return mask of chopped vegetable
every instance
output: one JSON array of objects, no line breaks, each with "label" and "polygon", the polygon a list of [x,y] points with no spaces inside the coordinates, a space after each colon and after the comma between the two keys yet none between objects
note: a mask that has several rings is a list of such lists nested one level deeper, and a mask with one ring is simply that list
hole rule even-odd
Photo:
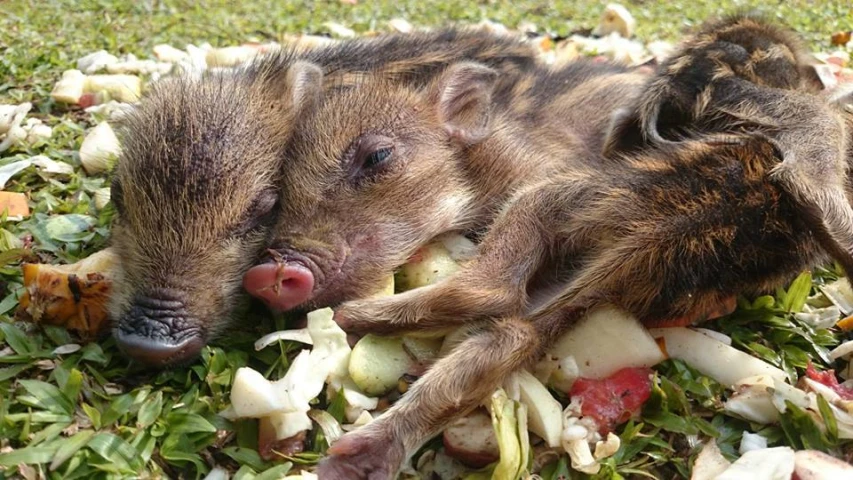
[{"label": "chopped vegetable", "polygon": [[459,265],[451,256],[450,252],[441,241],[436,241],[425,246],[418,250],[407,263],[400,268],[395,277],[397,288],[401,291],[409,290],[432,284],[448,276],[458,270]]},{"label": "chopped vegetable", "polygon": [[639,321],[625,312],[612,306],[605,306],[592,311],[572,329],[560,338],[550,352],[554,356],[561,359],[571,355],[578,367],[580,376],[588,378],[604,378],[625,367],[650,367],[664,360],[664,356],[656,342]]},{"label": "chopped vegetable", "polygon": [[692,329],[679,327],[655,329],[651,331],[653,336],[664,338],[666,351],[671,358],[682,360],[692,367],[709,376],[725,386],[730,386],[745,378],[760,375],[767,375],[775,379],[784,380],[787,376],[785,372],[755,357],[699,332]]},{"label": "chopped vegetable", "polygon": [[703,447],[696,459],[694,463],[690,480],[713,480],[724,471],[732,465],[722,454],[714,439],[710,439]]},{"label": "chopped vegetable", "polygon": [[483,409],[478,409],[470,414],[457,420],[444,431],[442,438],[446,453],[451,457],[459,460],[463,463],[474,468],[481,468],[496,461],[500,458],[500,452],[498,448],[497,440],[490,416]]},{"label": "chopped vegetable", "polygon": [[85,84],[85,93],[91,93],[106,92],[110,98],[114,99],[120,102],[132,103],[138,101],[142,92],[142,86],[141,79],[135,75],[119,74],[111,74],[109,75],[90,75],[86,77]]},{"label": "chopped vegetable", "polygon": [[353,348],[349,361],[349,373],[352,379],[359,388],[369,395],[378,396],[386,394],[396,386],[401,376],[406,373],[411,363],[411,359],[404,348],[402,339],[398,337],[383,337],[371,334],[360,339]]},{"label": "chopped vegetable", "polygon": [[91,175],[103,172],[109,169],[112,162],[120,155],[121,147],[118,139],[113,130],[107,122],[102,122],[89,132],[84,139],[81,145],[80,152],[80,159],[83,166],[87,173]]},{"label": "chopped vegetable", "polygon": [[66,70],[62,75],[61,79],[54,87],[51,96],[56,102],[68,104],[77,104],[84,93],[86,85],[86,75],[79,70]]},{"label": "chopped vegetable", "polygon": [[344,388],[347,381],[346,369],[350,354],[350,348],[346,340],[346,335],[333,320],[332,309],[326,308],[308,313],[308,329],[313,345],[313,350],[302,350],[293,360],[285,376],[271,383],[252,368],[244,367],[237,370],[231,392],[231,407],[221,415],[233,418],[249,417],[260,418],[268,417],[278,440],[289,438],[300,432],[311,428],[311,421],[307,414],[310,409],[309,401],[318,396],[327,381],[337,389]]},{"label": "chopped vegetable", "polygon": [[559,447],[561,442],[562,424],[562,408],[560,404],[540,381],[527,370],[520,370],[512,376],[508,382],[506,389],[514,398],[517,390],[519,400],[527,407],[527,422],[530,430],[544,440],[551,447]]},{"label": "chopped vegetable", "polygon": [[835,305],[846,315],[853,313],[853,289],[847,278],[842,278],[819,288],[820,291]]},{"label": "chopped vegetable", "polygon": [[16,314],[19,318],[39,323],[64,326],[70,330],[76,331],[85,337],[93,337],[105,331],[108,326],[107,302],[111,289],[111,273],[118,259],[111,249],[105,249],[71,265],[23,264],[25,294],[21,297]]},{"label": "chopped vegetable", "polygon": [[768,447],[768,443],[766,438],[758,434],[754,434],[746,431],[743,431],[742,438],[739,448],[739,453],[744,454],[749,451],[764,449]]},{"label": "chopped vegetable", "polygon": [[790,447],[777,447],[750,451],[744,454],[729,467],[714,479],[719,480],[790,480],[794,470],[795,453]]},{"label": "chopped vegetable", "polygon": [[794,456],[794,478],[798,480],[830,480],[853,479],[853,466],[845,462],[820,451],[814,450],[802,450],[796,452]]}]

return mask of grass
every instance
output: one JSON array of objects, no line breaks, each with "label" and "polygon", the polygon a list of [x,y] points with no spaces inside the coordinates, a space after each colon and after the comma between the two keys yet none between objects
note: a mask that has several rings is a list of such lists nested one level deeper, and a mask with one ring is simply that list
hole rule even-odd
[{"label": "grass", "polygon": [[[119,353],[111,339],[81,345],[62,328],[14,324],[10,318],[21,293],[21,261],[72,262],[102,248],[108,239],[113,207],[95,208],[94,192],[108,185],[107,176],[88,176],[82,171],[77,153],[85,130],[96,123],[89,115],[54,104],[47,95],[63,70],[73,68],[78,57],[100,49],[148,58],[154,45],[209,42],[218,47],[250,40],[276,39],[287,33],[324,33],[324,22],[335,21],[361,32],[383,28],[389,19],[402,16],[416,25],[438,25],[447,21],[476,22],[486,18],[514,27],[525,20],[556,36],[594,27],[604,3],[587,1],[469,2],[402,0],[358,3],[257,1],[250,2],[104,1],[30,1],[4,1],[0,32],[0,103],[34,102],[36,116],[55,128],[50,141],[0,153],[0,166],[38,153],[74,166],[74,174],[55,178],[29,168],[7,184],[6,190],[28,193],[33,215],[24,221],[2,221],[0,232],[0,282],[6,289],[0,300],[0,478],[198,478],[218,464],[241,479],[277,478],[291,467],[315,462],[325,443],[318,437],[308,444],[314,451],[273,462],[262,460],[257,451],[257,425],[253,422],[230,423],[216,414],[226,406],[234,370],[246,364],[275,379],[288,369],[288,354],[298,347],[287,342],[256,353],[250,344],[264,331],[283,327],[283,318],[260,318],[246,323],[257,326],[207,349],[194,365],[152,374],[138,369]],[[669,361],[657,367],[659,384],[642,421],[620,427],[624,447],[606,463],[600,479],[643,474],[665,479],[686,476],[696,452],[690,440],[701,434],[717,437],[724,453],[733,459],[743,429],[759,429],[775,445],[818,448],[849,459],[853,454],[852,445],[814,430],[814,425],[792,413],[779,426],[757,427],[722,414],[723,387],[678,362]],[[810,360],[827,368],[826,349],[844,338],[840,332],[813,329],[795,319],[790,291],[781,290],[774,296],[743,300],[737,313],[710,326],[733,336],[735,345],[797,376]],[[801,31],[816,50],[828,50],[830,33],[853,29],[848,2],[729,0],[722,2],[627,2],[637,20],[640,39],[672,39],[711,14],[752,7],[779,18]],[[837,277],[837,270],[816,271],[814,284]],[[542,477],[558,478],[557,464]],[[813,288],[798,289],[797,297],[816,292]]]}]

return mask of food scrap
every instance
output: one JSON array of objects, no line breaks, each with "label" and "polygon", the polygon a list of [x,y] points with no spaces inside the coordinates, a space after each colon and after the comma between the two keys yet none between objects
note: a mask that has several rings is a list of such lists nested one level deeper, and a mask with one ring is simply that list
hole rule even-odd
[{"label": "food scrap", "polygon": [[40,323],[62,326],[78,333],[85,338],[93,338],[104,332],[108,326],[107,303],[112,285],[112,271],[118,260],[112,249],[104,249],[76,263],[67,265],[23,264],[23,271],[25,292],[20,299],[16,316],[20,319]]}]

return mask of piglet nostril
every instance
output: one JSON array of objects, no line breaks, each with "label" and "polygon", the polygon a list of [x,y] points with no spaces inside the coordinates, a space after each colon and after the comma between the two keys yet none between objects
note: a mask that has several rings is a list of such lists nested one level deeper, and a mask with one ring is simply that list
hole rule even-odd
[{"label": "piglet nostril", "polygon": [[163,366],[188,360],[198,355],[205,342],[204,335],[198,321],[189,315],[179,292],[166,289],[156,289],[143,296],[137,296],[130,307],[119,321],[114,331],[114,335],[120,348],[133,359],[149,365]]},{"label": "piglet nostril", "polygon": [[286,262],[282,263],[266,263],[253,267],[244,275],[243,284],[249,294],[266,302],[268,306],[277,310],[286,311],[301,305],[311,298],[315,282],[314,276],[310,270],[297,262]]}]

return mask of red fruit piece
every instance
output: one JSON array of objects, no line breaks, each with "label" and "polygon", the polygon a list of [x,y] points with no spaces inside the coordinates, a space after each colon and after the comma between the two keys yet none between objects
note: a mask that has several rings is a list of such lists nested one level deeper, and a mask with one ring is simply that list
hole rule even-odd
[{"label": "red fruit piece", "polygon": [[816,370],[811,362],[809,362],[806,372],[807,377],[830,388],[838,394],[843,400],[853,400],[853,389],[840,385],[835,375],[834,370],[828,370],[820,372]]},{"label": "red fruit piece", "polygon": [[572,398],[578,397],[582,400],[581,407],[581,415],[591,417],[596,420],[600,427],[599,433],[605,435],[618,425],[626,421],[638,413],[651,394],[651,380],[652,370],[648,368],[625,368],[604,379],[593,379],[581,378],[575,381],[569,393]]}]

